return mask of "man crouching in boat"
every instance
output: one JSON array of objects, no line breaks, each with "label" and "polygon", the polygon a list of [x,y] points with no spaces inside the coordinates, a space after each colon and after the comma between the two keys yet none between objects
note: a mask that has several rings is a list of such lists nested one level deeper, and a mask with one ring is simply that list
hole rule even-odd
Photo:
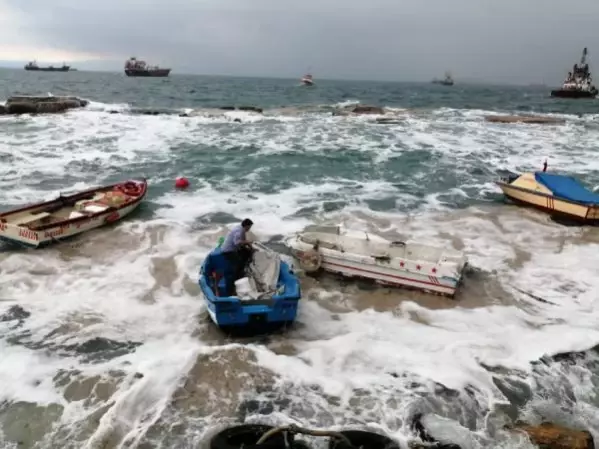
[{"label": "man crouching in boat", "polygon": [[251,242],[247,240],[246,234],[251,228],[253,224],[252,220],[247,218],[242,221],[240,225],[235,226],[228,234],[221,248],[223,254],[232,266],[233,277],[227,277],[227,283],[226,288],[228,297],[235,295],[234,284],[235,281],[243,277],[245,268],[251,258],[252,254]]}]

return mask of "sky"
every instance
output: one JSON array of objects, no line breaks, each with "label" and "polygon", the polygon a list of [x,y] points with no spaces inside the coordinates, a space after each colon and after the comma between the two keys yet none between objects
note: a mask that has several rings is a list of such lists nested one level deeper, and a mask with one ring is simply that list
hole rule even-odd
[{"label": "sky", "polygon": [[133,55],[150,63],[172,68],[174,73],[193,73],[215,75],[298,77],[309,69],[316,78],[415,81],[428,81],[450,70],[454,78],[516,84],[541,83],[560,84],[585,47],[589,48],[591,69],[599,74],[599,0],[579,0],[574,4],[553,0],[162,0],[0,0],[0,61],[20,63],[35,59],[40,63],[69,63],[80,69],[122,70],[125,59]]}]

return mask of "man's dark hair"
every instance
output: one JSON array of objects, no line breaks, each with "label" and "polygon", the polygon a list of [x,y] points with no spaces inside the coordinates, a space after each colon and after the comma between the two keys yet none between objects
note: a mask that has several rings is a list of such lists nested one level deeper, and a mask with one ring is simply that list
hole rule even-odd
[{"label": "man's dark hair", "polygon": [[247,218],[241,222],[242,227],[251,226],[253,225],[253,221],[251,219]]}]

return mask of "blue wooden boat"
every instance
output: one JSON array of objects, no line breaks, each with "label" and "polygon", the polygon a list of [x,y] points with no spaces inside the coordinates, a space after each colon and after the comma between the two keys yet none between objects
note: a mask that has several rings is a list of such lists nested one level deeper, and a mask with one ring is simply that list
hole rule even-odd
[{"label": "blue wooden boat", "polygon": [[245,284],[252,287],[248,290],[244,290],[240,296],[226,296],[226,279],[233,275],[232,268],[219,247],[211,251],[202,263],[199,279],[199,284],[205,298],[209,314],[213,322],[223,330],[231,332],[236,331],[267,332],[290,324],[295,321],[301,293],[299,281],[289,264],[282,260],[278,254],[261,244],[253,243],[254,252],[246,270]]}]

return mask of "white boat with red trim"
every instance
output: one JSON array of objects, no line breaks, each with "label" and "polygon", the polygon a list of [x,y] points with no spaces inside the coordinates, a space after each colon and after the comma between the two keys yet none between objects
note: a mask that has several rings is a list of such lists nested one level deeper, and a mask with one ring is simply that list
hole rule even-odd
[{"label": "white boat with red trim", "polygon": [[320,269],[350,277],[358,277],[372,279],[383,284],[412,288],[454,297],[462,278],[463,272],[467,264],[467,257],[461,252],[441,247],[412,242],[390,241],[378,235],[367,232],[350,230],[340,226],[323,226],[313,225],[307,228],[284,241],[306,272],[314,272]]},{"label": "white boat with red trim", "polygon": [[35,204],[6,212],[0,213],[0,239],[9,241],[36,248],[77,235],[82,233],[117,221],[131,213],[141,202],[147,193],[147,183],[145,179],[141,181],[132,180],[112,185],[104,186],[65,196],[61,195],[53,200]]}]

